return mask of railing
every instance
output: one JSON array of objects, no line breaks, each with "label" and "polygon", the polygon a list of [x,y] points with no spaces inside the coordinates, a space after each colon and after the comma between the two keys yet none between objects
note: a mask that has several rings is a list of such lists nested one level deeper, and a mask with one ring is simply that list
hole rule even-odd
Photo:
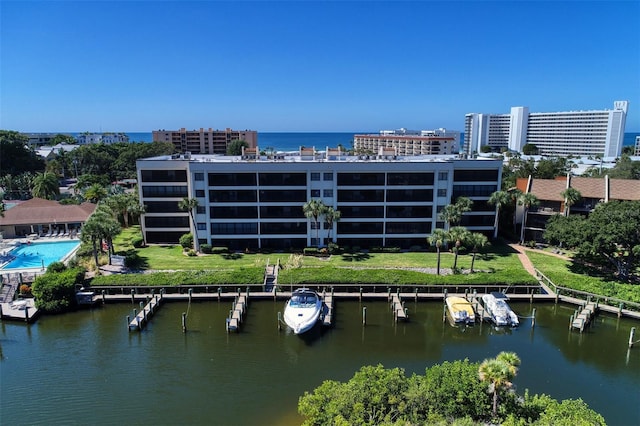
[{"label": "railing", "polygon": [[625,308],[632,311],[640,312],[640,303],[619,299],[618,298],[601,295],[574,289],[557,285],[554,283],[540,271],[536,267],[534,269],[538,278],[547,285],[552,288],[557,295],[563,295],[575,298],[607,305],[616,308]]}]

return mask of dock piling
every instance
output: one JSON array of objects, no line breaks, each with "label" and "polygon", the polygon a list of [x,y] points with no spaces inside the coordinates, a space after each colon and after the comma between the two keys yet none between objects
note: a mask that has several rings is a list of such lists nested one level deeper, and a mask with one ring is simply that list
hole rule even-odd
[{"label": "dock piling", "polygon": [[182,329],[183,333],[186,333],[187,329],[186,320],[186,314],[184,311],[182,314]]},{"label": "dock piling", "polygon": [[366,324],[366,310],[367,310],[366,306],[364,306],[362,312],[362,323],[364,327]]},{"label": "dock piling", "polygon": [[629,348],[632,348],[634,344],[635,330],[637,329],[634,327],[632,327],[630,331],[630,333],[628,345]]},{"label": "dock piling", "polygon": [[535,327],[536,310],[536,308],[533,308],[532,316],[532,320],[531,325],[532,328]]},{"label": "dock piling", "polygon": [[277,314],[277,324],[278,330],[281,330],[282,328],[282,313],[279,311]]}]

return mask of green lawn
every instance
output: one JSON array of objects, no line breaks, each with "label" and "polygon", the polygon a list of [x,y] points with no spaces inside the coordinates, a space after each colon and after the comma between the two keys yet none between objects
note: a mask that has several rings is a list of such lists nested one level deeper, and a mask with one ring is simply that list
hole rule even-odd
[{"label": "green lawn", "polygon": [[[131,245],[131,239],[139,235],[139,227],[132,227],[123,231],[114,242],[116,252],[136,252],[141,269],[171,271],[215,271],[216,283],[224,276],[225,282],[233,283],[234,270],[239,276],[237,282],[243,284],[257,276],[259,283],[265,266],[279,261],[284,268],[280,272],[278,281],[282,284],[346,283],[361,284],[390,284],[399,285],[422,284],[478,285],[487,284],[536,284],[536,280],[523,269],[515,253],[506,244],[490,247],[491,252],[477,255],[474,267],[475,273],[436,275],[437,256],[436,252],[380,253],[365,253],[334,255],[329,258],[294,255],[289,253],[253,254],[236,253],[223,255],[215,254],[186,257],[179,245],[154,245],[135,250]],[[454,261],[453,253],[443,252],[441,256],[441,267],[443,271],[451,268]],[[470,268],[472,258],[471,254],[461,254],[458,259],[458,267],[464,271]],[[204,278],[201,273],[196,278],[189,274],[189,283],[211,280],[211,276]],[[111,280],[132,280],[132,278],[104,278],[96,280],[105,284]],[[183,274],[172,278],[183,283],[187,276]],[[164,282],[171,281],[172,277],[163,277]]]},{"label": "green lawn", "polygon": [[527,251],[528,256],[536,268],[557,285],[583,291],[640,303],[640,286],[618,282],[606,276],[595,276],[598,272],[579,265],[574,265],[572,261],[568,261],[557,257],[544,254]]}]

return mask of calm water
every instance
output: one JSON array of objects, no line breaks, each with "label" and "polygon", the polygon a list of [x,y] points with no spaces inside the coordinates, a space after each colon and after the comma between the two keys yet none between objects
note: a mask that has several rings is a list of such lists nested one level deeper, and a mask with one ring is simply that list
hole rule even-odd
[{"label": "calm water", "polygon": [[[580,397],[605,416],[609,424],[640,424],[637,396],[640,389],[640,347],[626,349],[631,326],[640,328],[637,322],[600,313],[593,327],[582,335],[566,329],[574,307],[553,304],[537,305],[537,324],[533,330],[529,319],[523,319],[520,329],[497,331],[486,323],[461,330],[442,322],[442,303],[434,302],[407,303],[412,321],[395,325],[385,302],[336,301],[336,327],[326,330],[315,329],[302,337],[277,329],[277,312],[282,310],[284,302],[256,301],[250,305],[242,333],[227,335],[223,325],[231,303],[203,302],[187,307],[187,303],[166,303],[142,333],[128,333],[125,316],[131,314],[132,304],[117,304],[66,315],[42,317],[33,325],[3,322],[0,329],[1,424],[183,424],[187,425],[228,424],[300,424],[296,409],[299,396],[321,384],[324,379],[348,380],[363,365],[382,363],[387,367],[403,367],[409,372],[423,373],[426,367],[443,361],[467,358],[478,362],[503,350],[516,351],[523,361],[516,383],[520,392],[547,393],[559,399]],[[511,304],[519,316],[530,316],[532,307],[527,303]],[[188,333],[181,333],[181,313],[188,311]],[[367,306],[367,327],[361,327],[362,305]]]},{"label": "calm water", "polygon": [[36,268],[47,267],[49,264],[60,260],[81,244],[76,240],[74,241],[38,242],[19,245],[9,253],[16,258],[0,269],[4,271],[8,269],[23,268]]}]

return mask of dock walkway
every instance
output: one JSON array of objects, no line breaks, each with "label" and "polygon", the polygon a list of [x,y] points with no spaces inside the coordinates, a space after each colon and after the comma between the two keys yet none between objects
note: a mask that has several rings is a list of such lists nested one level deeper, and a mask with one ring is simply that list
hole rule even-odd
[{"label": "dock walkway", "polygon": [[408,320],[408,313],[398,293],[391,295],[390,304],[394,314],[394,320],[397,321],[401,319],[405,321]]},{"label": "dock walkway", "polygon": [[333,313],[333,301],[334,297],[333,293],[329,293],[323,292],[322,296],[322,300],[326,311],[323,316],[322,321],[323,326],[330,327],[332,324],[334,311]]},{"label": "dock walkway", "polygon": [[135,314],[134,318],[129,322],[129,331],[140,331],[146,326],[150,319],[160,306],[163,299],[162,296],[155,295],[149,299],[146,305],[142,308],[140,312]]},{"label": "dock walkway", "polygon": [[571,329],[575,328],[581,331],[579,332],[583,332],[585,327],[590,323],[592,318],[595,314],[597,310],[597,306],[593,303],[587,303],[574,318],[572,315]]}]

